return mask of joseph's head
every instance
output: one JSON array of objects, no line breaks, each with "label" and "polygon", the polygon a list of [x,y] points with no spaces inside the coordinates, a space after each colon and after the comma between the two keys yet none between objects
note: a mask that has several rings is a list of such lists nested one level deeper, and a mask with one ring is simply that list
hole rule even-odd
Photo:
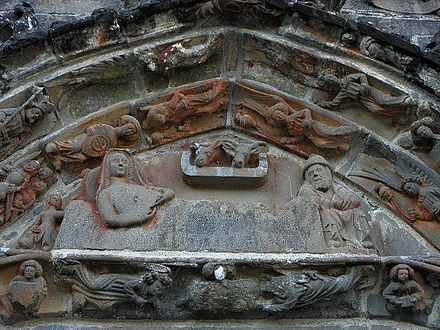
[{"label": "joseph's head", "polygon": [[305,164],[304,169],[304,179],[315,189],[319,191],[325,192],[331,187],[333,179],[333,175],[332,168],[330,164],[326,159],[321,156],[317,155],[311,155]]}]

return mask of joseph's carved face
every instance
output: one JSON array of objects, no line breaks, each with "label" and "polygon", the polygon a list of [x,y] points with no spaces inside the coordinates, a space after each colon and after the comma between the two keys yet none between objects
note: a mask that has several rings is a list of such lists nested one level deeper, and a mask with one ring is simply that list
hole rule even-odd
[{"label": "joseph's carved face", "polygon": [[128,166],[128,160],[127,158],[124,154],[120,153],[115,153],[110,155],[109,162],[109,167],[110,175],[113,176],[118,177],[122,177],[126,175]]},{"label": "joseph's carved face", "polygon": [[324,192],[330,188],[332,181],[332,177],[331,170],[327,167],[320,164],[316,164],[309,167],[306,172],[306,180],[311,184],[314,189]]},{"label": "joseph's carved face", "polygon": [[31,280],[35,278],[36,272],[36,271],[35,267],[31,266],[26,266],[24,270],[24,276],[27,280]]},{"label": "joseph's carved face", "polygon": [[397,275],[398,280],[403,283],[404,282],[408,279],[409,275],[408,270],[406,269],[399,269]]}]

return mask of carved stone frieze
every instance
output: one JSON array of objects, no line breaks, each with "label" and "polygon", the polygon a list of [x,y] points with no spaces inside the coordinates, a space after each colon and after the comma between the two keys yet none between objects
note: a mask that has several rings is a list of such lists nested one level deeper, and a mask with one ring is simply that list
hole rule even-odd
[{"label": "carved stone frieze", "polygon": [[38,215],[32,228],[22,237],[18,241],[18,247],[22,249],[35,249],[48,250],[52,249],[55,243],[59,225],[64,216],[64,212],[62,206],[62,196],[55,194],[51,194],[48,199],[46,208]]},{"label": "carved stone frieze", "polygon": [[405,264],[399,264],[390,269],[390,278],[391,282],[384,290],[382,294],[386,301],[386,310],[394,317],[409,320],[421,325],[425,325],[427,321],[427,315],[429,314],[429,310],[425,295],[424,290],[414,279],[414,270],[409,266]]},{"label": "carved stone frieze", "polygon": [[161,97],[156,101],[146,106],[140,107],[139,111],[144,117],[142,125],[146,134],[149,138],[150,144],[154,146],[168,142],[212,128],[224,125],[224,113],[228,100],[227,89],[228,83],[224,81],[212,81],[187,88],[182,88],[171,93]]},{"label": "carved stone frieze", "polygon": [[34,126],[44,118],[48,114],[54,112],[55,106],[49,101],[49,97],[45,95],[42,88],[36,87],[32,90],[32,94],[23,104],[18,107],[12,108],[0,109],[0,155],[5,155],[11,152],[13,148],[17,147],[26,137],[32,130]]},{"label": "carved stone frieze", "polygon": [[80,311],[89,306],[95,309],[108,310],[114,305],[124,303],[132,303],[143,306],[147,304],[154,306],[156,297],[163,293],[172,282],[171,276],[171,269],[165,266],[156,264],[149,264],[144,267],[144,271],[140,274],[114,273],[99,273],[78,262],[59,262],[56,266],[56,278],[57,284],[71,287],[74,301],[74,308]]},{"label": "carved stone frieze", "polygon": [[[310,109],[305,109],[297,110],[278,95],[261,91],[242,85],[238,85],[240,89],[243,89],[243,95],[234,107],[235,112],[234,119],[235,126],[246,131],[271,140],[301,155],[306,157],[315,151],[328,149],[340,152],[344,152],[349,148],[351,138],[358,130],[354,127],[346,125],[331,124],[323,120],[318,120]],[[309,145],[313,146],[311,149]]]},{"label": "carved stone frieze", "polygon": [[48,186],[53,180],[53,172],[49,167],[41,166],[41,159],[37,160],[33,160],[24,159],[23,164],[15,164],[15,167],[11,168],[6,176],[6,180],[0,183],[0,223],[1,225],[15,221],[21,214],[32,207],[40,195],[44,193]]},{"label": "carved stone frieze", "polygon": [[38,311],[42,300],[47,293],[47,285],[42,275],[43,270],[40,264],[34,260],[29,260],[24,262],[20,265],[19,274],[13,278],[9,286],[7,295],[14,312],[25,315],[31,315]]},{"label": "carved stone frieze", "polygon": [[373,279],[374,267],[370,266],[359,266],[350,268],[346,274],[339,276],[332,276],[322,275],[315,271],[311,270],[305,270],[300,273],[288,276],[276,277],[272,278],[265,290],[271,293],[274,297],[274,302],[263,306],[263,310],[271,312],[280,312],[312,304],[320,300],[330,300],[341,294],[346,292],[353,288],[360,290],[370,287],[374,285],[371,280]]},{"label": "carved stone frieze", "polygon": [[64,163],[82,164],[90,159],[97,158],[101,158],[112,148],[120,148],[133,146],[138,142],[141,136],[141,130],[139,122],[133,117],[129,115],[124,115],[118,119],[117,128],[106,124],[97,124],[87,127],[85,132],[69,140],[48,142],[43,149],[50,157],[54,159],[55,169],[60,170]]},{"label": "carved stone frieze", "polygon": [[320,206],[320,214],[324,233],[327,244],[332,247],[339,247],[348,245],[357,248],[373,248],[373,236],[379,234],[374,232],[365,212],[362,208],[360,199],[346,188],[333,181],[333,170],[331,165],[324,157],[317,155],[312,155],[306,162],[303,170],[304,182],[297,195],[308,199],[316,203]]},{"label": "carved stone frieze", "polygon": [[343,78],[339,78],[332,74],[326,74],[320,77],[317,85],[333,94],[332,99],[328,101],[320,101],[316,103],[321,107],[337,111],[339,107],[351,102],[358,102],[370,112],[381,116],[390,118],[394,124],[401,124],[405,122],[415,106],[415,102],[407,95],[393,96],[378,89],[370,85],[366,74],[360,73],[347,75]]}]

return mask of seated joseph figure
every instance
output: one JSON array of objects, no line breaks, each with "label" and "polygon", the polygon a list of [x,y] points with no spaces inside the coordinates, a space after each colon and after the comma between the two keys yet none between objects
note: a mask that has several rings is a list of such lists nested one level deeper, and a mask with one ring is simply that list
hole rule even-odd
[{"label": "seated joseph figure", "polygon": [[111,149],[104,157],[101,166],[87,173],[83,180],[81,196],[79,199],[85,200],[96,204],[96,208],[101,219],[105,226],[112,228],[138,226],[143,224],[154,216],[156,212],[156,207],[166,202],[174,197],[174,192],[169,189],[152,186],[145,183],[140,167],[128,151],[121,149]]},{"label": "seated joseph figure", "polygon": [[324,235],[328,245],[334,247],[351,246],[357,248],[372,248],[371,235],[371,230],[364,211],[362,209],[360,199],[352,192],[340,185],[334,182],[332,166],[326,159],[318,155],[311,155],[304,165],[303,174],[305,180],[298,193],[298,195],[306,198],[318,204]]}]

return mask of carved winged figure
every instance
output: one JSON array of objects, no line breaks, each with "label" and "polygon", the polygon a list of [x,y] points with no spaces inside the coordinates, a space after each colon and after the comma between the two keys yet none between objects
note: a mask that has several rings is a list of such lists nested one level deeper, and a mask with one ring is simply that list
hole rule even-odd
[{"label": "carved winged figure", "polygon": [[[394,162],[396,171],[400,177],[393,173],[387,172],[383,169],[375,167],[371,169],[363,169],[363,172],[351,172],[348,176],[356,176],[377,181],[381,183],[375,189],[376,192],[386,205],[409,221],[413,222],[417,220],[432,221],[440,221],[440,189],[431,183],[427,177],[420,171],[415,177],[413,172],[397,162]],[[402,193],[417,200],[415,208],[407,210],[404,206],[399,203],[392,190]]]},{"label": "carved winged figure", "polygon": [[362,73],[350,74],[341,79],[332,74],[326,74],[320,77],[320,80],[317,85],[336,93],[332,100],[326,101],[319,101],[317,104],[322,107],[334,110],[346,102],[359,102],[372,113],[391,118],[395,122],[401,121],[401,116],[407,112],[412,107],[416,104],[409,96],[405,95],[397,96],[393,96],[382,91],[370,85],[366,75]]},{"label": "carved winged figure", "polygon": [[132,302],[142,305],[148,303],[154,304],[154,298],[159,295],[170,285],[172,281],[170,277],[171,272],[170,268],[161,265],[153,264],[147,265],[143,274],[132,274],[110,273],[100,274],[90,270],[86,266],[76,262],[57,265],[57,281],[71,286],[73,291],[75,302],[83,307],[88,303],[100,309],[107,309],[117,303]]}]

